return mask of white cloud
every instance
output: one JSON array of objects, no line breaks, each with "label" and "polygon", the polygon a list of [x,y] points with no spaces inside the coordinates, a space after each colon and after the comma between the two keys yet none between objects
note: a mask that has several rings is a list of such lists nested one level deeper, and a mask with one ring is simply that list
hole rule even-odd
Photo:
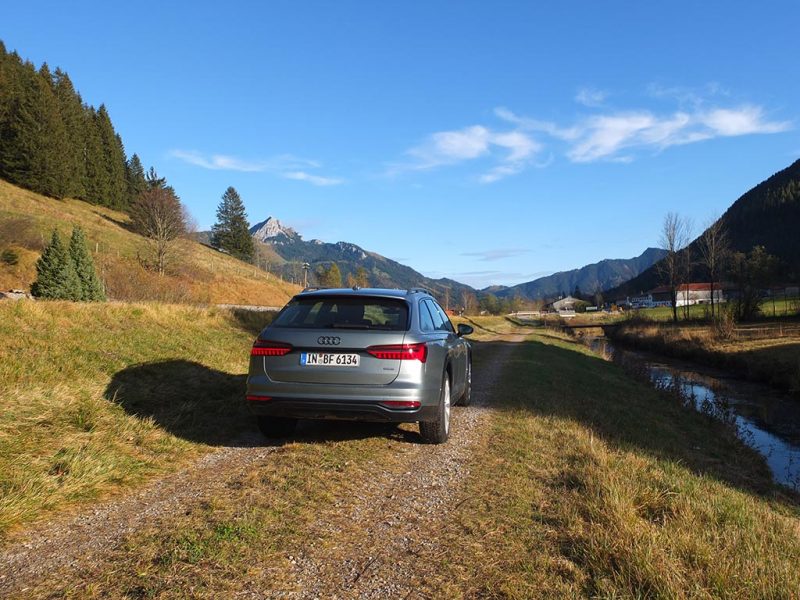
[{"label": "white cloud", "polygon": [[173,150],[169,152],[170,156],[181,160],[189,164],[212,170],[228,170],[246,172],[255,172],[264,171],[266,168],[264,162],[249,162],[230,156],[217,154],[207,157],[195,151]]},{"label": "white cloud", "polygon": [[327,186],[338,185],[344,182],[339,178],[326,177],[310,174],[304,171],[293,171],[291,172],[282,173],[284,178],[308,182],[318,186]]},{"label": "white cloud", "polygon": [[730,109],[714,109],[702,112],[678,112],[667,115],[656,115],[650,112],[622,113],[589,118],[578,125],[579,135],[567,151],[567,157],[574,162],[590,162],[604,159],[615,160],[624,159],[629,162],[633,157],[629,155],[624,157],[617,154],[624,149],[650,149],[662,150],[671,146],[693,143],[718,137],[726,137],[755,134],[768,134],[781,132],[790,128],[791,123],[766,120],[760,107],[746,105]]},{"label": "white cloud", "polygon": [[774,122],[764,121],[763,108],[746,104],[738,109],[715,109],[701,115],[700,119],[703,124],[721,136],[734,136],[761,133],[776,133],[788,130],[792,124],[788,122]]},{"label": "white cloud", "polygon": [[473,126],[455,131],[445,131],[432,134],[425,143],[409,150],[407,154],[419,160],[414,168],[421,169],[427,169],[476,158],[488,152],[490,133],[487,128],[480,126]]},{"label": "white cloud", "polygon": [[521,131],[495,131],[483,126],[477,125],[458,130],[437,132],[430,135],[424,143],[407,151],[408,155],[414,158],[415,162],[408,164],[394,165],[389,171],[392,175],[405,170],[427,170],[443,166],[452,165],[485,157],[495,161],[496,165],[477,178],[481,182],[490,183],[519,172],[525,168],[535,154],[541,149],[542,145],[528,134]]},{"label": "white cloud", "polygon": [[578,103],[588,107],[601,107],[608,95],[607,93],[601,90],[588,87],[586,87],[579,90],[575,97],[575,101]]},{"label": "white cloud", "polygon": [[171,157],[178,159],[188,164],[211,170],[220,170],[244,172],[266,172],[275,173],[285,178],[302,181],[321,186],[342,184],[344,180],[340,178],[327,177],[307,172],[309,168],[314,169],[322,166],[317,161],[300,158],[289,154],[279,155],[266,160],[250,161],[227,155],[215,154],[207,156],[197,151],[174,149],[167,154]]}]

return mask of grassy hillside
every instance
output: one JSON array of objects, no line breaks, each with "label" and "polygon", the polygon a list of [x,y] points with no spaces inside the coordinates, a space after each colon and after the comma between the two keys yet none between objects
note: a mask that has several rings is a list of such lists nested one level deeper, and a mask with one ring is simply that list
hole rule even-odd
[{"label": "grassy hillside", "polygon": [[[800,160],[796,160],[792,165],[778,172],[749,190],[733,203],[721,218],[734,251],[745,253],[757,245],[763,246],[767,252],[779,258],[783,263],[784,277],[795,282],[800,276],[800,238],[797,234],[797,226],[800,221]],[[617,298],[651,289],[662,283],[654,265],[630,281],[609,292],[609,297]],[[696,239],[689,248],[693,257],[700,256]],[[699,281],[707,277],[701,268],[696,268],[694,278]]]},{"label": "grassy hillside", "polygon": [[97,497],[140,482],[148,477],[174,468],[219,442],[253,428],[243,403],[244,375],[253,338],[271,317],[269,313],[243,312],[158,304],[89,304],[21,301],[0,303],[0,519],[0,538],[10,528],[63,505]]},{"label": "grassy hillside", "polygon": [[76,200],[58,200],[47,198],[0,180],[0,251],[10,249],[19,253],[18,265],[0,264],[0,290],[15,288],[28,289],[35,278],[35,262],[54,228],[69,236],[73,225],[80,225],[85,231],[100,274],[104,280],[109,298],[128,301],[155,300],[173,302],[246,304],[278,306],[284,304],[299,288],[246,264],[190,240],[181,240],[175,244],[175,255],[167,275],[162,277],[142,267],[138,258],[147,256],[146,240],[128,229],[126,214]]}]

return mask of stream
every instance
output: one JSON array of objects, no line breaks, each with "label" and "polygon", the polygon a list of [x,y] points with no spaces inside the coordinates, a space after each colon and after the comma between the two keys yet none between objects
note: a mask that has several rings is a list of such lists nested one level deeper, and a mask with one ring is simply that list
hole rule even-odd
[{"label": "stream", "polygon": [[745,381],[715,369],[630,350],[617,348],[606,338],[601,337],[585,340],[593,349],[630,369],[646,373],[654,387],[678,394],[684,403],[731,426],[741,440],[764,456],[776,482],[795,490],[800,490],[800,401],[763,385]]}]

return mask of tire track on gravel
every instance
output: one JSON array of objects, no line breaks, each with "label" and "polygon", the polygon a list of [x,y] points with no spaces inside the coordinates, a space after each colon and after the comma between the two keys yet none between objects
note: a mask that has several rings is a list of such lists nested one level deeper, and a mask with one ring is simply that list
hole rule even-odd
[{"label": "tire track on gravel", "polygon": [[229,447],[207,454],[181,471],[158,480],[142,489],[120,499],[115,499],[81,510],[78,514],[45,522],[26,532],[23,538],[0,551],[0,597],[13,593],[25,592],[26,587],[61,569],[76,570],[101,558],[103,554],[120,543],[124,538],[149,522],[180,513],[190,506],[211,495],[224,493],[226,482],[257,462],[267,458],[280,448],[273,446],[264,446],[260,435],[252,433],[237,440],[235,447]]},{"label": "tire track on gravel", "polygon": [[436,576],[436,565],[416,557],[436,555],[437,532],[446,526],[450,512],[467,499],[461,497],[463,484],[468,474],[472,454],[487,434],[485,425],[491,413],[489,401],[502,373],[502,368],[515,346],[525,336],[513,336],[506,342],[493,342],[490,348],[475,348],[482,353],[481,360],[474,368],[473,405],[454,409],[450,440],[439,446],[419,445],[407,454],[407,460],[390,471],[378,469],[358,486],[355,494],[336,503],[333,509],[321,517],[307,538],[307,545],[288,558],[294,569],[294,591],[285,590],[280,596],[264,594],[269,582],[254,583],[239,597],[346,598],[412,598],[426,578]]},{"label": "tire track on gravel", "polygon": [[[437,544],[435,532],[446,524],[447,515],[460,502],[459,495],[473,451],[486,434],[483,426],[489,415],[488,401],[513,348],[524,336],[503,336],[504,340],[474,347],[481,359],[475,363],[472,406],[454,409],[449,442],[439,446],[417,444],[405,453],[402,461],[374,465],[368,477],[356,482],[349,497],[339,499],[312,527],[304,547],[296,550],[289,559],[293,572],[288,574],[295,590],[277,592],[268,581],[250,581],[238,597],[361,598],[411,597],[419,582],[436,573],[428,571],[414,559],[420,552],[430,557]],[[143,527],[157,521],[164,522],[205,500],[226,493],[227,483],[262,462],[272,460],[281,446],[263,446],[263,437],[254,432],[236,440],[235,445],[207,454],[182,470],[152,482],[140,490],[36,525],[0,550],[0,597],[21,594],[52,574],[77,573],[88,565],[102,564],[107,553]]]}]

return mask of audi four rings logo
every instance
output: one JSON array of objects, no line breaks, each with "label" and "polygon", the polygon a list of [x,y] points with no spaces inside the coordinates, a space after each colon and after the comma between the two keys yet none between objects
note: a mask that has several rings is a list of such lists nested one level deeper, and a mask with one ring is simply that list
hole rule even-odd
[{"label": "audi four rings logo", "polygon": [[339,337],[327,336],[322,336],[317,339],[319,345],[338,345],[341,343],[341,339]]}]

